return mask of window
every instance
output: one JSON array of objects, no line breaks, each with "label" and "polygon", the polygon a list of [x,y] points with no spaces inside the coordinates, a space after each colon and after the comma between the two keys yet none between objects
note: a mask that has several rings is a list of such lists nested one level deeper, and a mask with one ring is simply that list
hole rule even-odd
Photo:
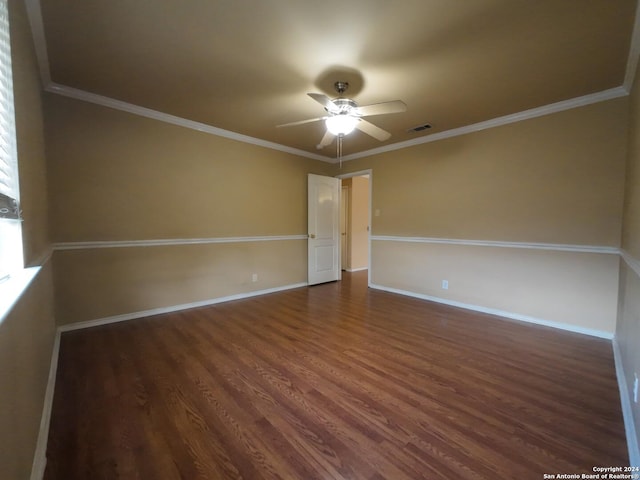
[{"label": "window", "polygon": [[11,274],[19,272],[23,266],[23,261],[19,199],[19,190],[16,145],[16,137],[11,60],[8,8],[6,0],[0,0],[0,281],[6,280]]}]

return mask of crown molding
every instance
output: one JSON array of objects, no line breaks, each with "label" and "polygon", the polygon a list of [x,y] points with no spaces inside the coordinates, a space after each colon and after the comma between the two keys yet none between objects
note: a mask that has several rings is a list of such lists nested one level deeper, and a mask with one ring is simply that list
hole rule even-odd
[{"label": "crown molding", "polygon": [[632,34],[624,79],[623,86],[627,93],[630,93],[634,82],[639,58],[640,56],[640,5],[636,3],[636,9]]},{"label": "crown molding", "polygon": [[52,82],[45,86],[45,91],[99,105],[168,123],[190,129],[237,141],[283,152],[316,160],[333,163],[334,159],[276,143],[264,140],[194,121],[108,97]]},{"label": "crown molding", "polygon": [[372,149],[344,156],[342,160],[347,161],[397,150],[454,137],[535,118],[596,103],[626,96],[629,92],[621,86],[603,91],[543,106],[473,124],[402,142],[395,143]]},{"label": "crown molding", "polygon": [[[25,0],[43,87],[46,91],[85,101],[210,134],[311,159],[336,164],[338,160],[287,146],[215,127],[89,92],[52,82],[41,8],[40,0]],[[623,85],[603,91],[504,116],[470,125],[433,134],[403,142],[396,143],[344,156],[342,160],[347,161],[397,150],[513,123],[628,95],[632,86],[640,53],[640,9],[637,6]]]},{"label": "crown molding", "polygon": [[[136,105],[130,103],[59,84],[51,82],[45,86],[45,91],[141,116],[205,133],[214,135],[315,160],[337,164],[337,159],[315,154],[299,149],[245,135]],[[555,113],[629,95],[628,91],[622,86],[607,90],[504,116],[470,125],[437,133],[411,140],[387,145],[342,157],[342,161],[348,161],[454,137]]]},{"label": "crown molding", "polygon": [[42,84],[45,88],[51,83],[50,68],[43,23],[40,0],[25,0],[25,4],[27,15],[31,28],[34,43],[34,47]]}]

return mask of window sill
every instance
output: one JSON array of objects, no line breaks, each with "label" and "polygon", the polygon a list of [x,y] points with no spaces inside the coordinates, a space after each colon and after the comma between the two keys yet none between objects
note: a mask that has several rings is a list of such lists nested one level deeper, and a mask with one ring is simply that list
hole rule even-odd
[{"label": "window sill", "polygon": [[33,279],[39,271],[41,267],[37,266],[23,269],[0,283],[0,322],[1,324],[22,295],[27,289]]}]

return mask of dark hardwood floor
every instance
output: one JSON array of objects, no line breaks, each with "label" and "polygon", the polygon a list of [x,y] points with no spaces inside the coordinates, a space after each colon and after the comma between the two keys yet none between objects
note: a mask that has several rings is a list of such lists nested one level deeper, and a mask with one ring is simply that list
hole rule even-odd
[{"label": "dark hardwood floor", "polygon": [[344,281],[63,334],[48,448],[45,479],[378,479],[542,479],[544,474],[589,474],[595,466],[628,465],[627,450],[610,341],[516,322],[366,288],[366,272],[344,275]]}]

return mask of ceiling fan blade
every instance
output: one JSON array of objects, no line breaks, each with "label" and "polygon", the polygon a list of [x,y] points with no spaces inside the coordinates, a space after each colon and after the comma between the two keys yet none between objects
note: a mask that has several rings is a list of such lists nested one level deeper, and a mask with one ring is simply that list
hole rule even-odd
[{"label": "ceiling fan blade", "polygon": [[369,116],[393,113],[399,113],[404,112],[408,109],[405,103],[399,100],[394,101],[384,102],[380,103],[362,106],[358,107],[358,111],[361,116]]},{"label": "ceiling fan blade", "polygon": [[380,141],[385,141],[391,137],[390,133],[363,119],[359,119],[359,120],[355,127],[362,132],[375,138]]},{"label": "ceiling fan blade", "polygon": [[335,137],[328,129],[318,145],[316,147],[317,149],[321,149],[328,145],[332,143]]},{"label": "ceiling fan blade", "polygon": [[317,117],[319,118],[308,119],[289,123],[277,125],[276,128],[285,127],[300,125],[308,123],[316,122],[317,121],[324,120],[328,117]]},{"label": "ceiling fan blade", "polygon": [[307,95],[322,105],[328,112],[333,113],[338,113],[339,111],[338,107],[336,106],[330,98],[323,94],[315,93],[308,93]]}]

